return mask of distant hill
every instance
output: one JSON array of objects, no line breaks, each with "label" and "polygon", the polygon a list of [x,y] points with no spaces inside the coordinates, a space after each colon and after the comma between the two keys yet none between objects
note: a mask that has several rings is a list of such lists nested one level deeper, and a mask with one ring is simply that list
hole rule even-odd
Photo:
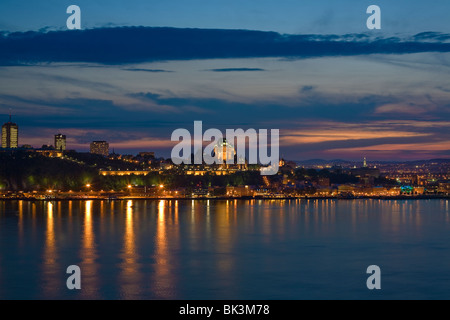
[{"label": "distant hill", "polygon": [[[319,159],[310,159],[308,160],[294,161],[297,165],[306,167],[315,166],[335,165],[340,166],[345,166],[349,167],[359,163],[360,165],[363,160],[353,160],[335,159],[331,160]],[[438,164],[450,164],[450,159],[432,159],[428,160],[422,160],[400,161],[386,161],[368,160],[367,163],[370,164],[381,164],[385,165],[394,164],[405,164],[413,166],[418,165],[428,165],[433,163]]]}]

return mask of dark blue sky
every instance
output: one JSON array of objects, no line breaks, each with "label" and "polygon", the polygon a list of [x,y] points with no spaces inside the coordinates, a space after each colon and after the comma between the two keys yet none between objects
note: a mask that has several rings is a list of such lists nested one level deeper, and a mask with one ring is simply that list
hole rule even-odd
[{"label": "dark blue sky", "polygon": [[260,0],[256,1],[244,0],[173,0],[169,1],[139,0],[99,0],[95,1],[85,0],[41,0],[1,0],[0,5],[0,29],[14,31],[26,31],[44,28],[65,28],[66,15],[65,10],[69,5],[76,4],[82,8],[82,27],[89,28],[111,26],[150,26],[188,28],[249,29],[293,34],[308,33],[331,34],[360,33],[365,26],[367,6],[374,4],[379,5],[382,9],[384,33],[405,33],[409,34],[430,31],[450,32],[450,26],[448,22],[449,2],[445,0],[426,1],[422,0],[301,0]]},{"label": "dark blue sky", "polygon": [[[170,137],[173,130],[182,127],[192,130],[193,121],[202,119],[205,128],[266,128],[281,129],[281,154],[290,159],[326,158],[421,159],[450,156],[450,54],[449,1],[434,1],[432,6],[423,1],[257,1],[208,1],[83,1],[72,2],[58,1],[7,1],[0,3],[0,106],[5,122],[10,108],[20,127],[20,143],[38,146],[51,143],[53,134],[61,132],[67,135],[71,149],[87,150],[90,140],[108,140],[117,152],[157,151],[158,155],[169,156],[171,146]],[[82,9],[82,31],[65,31],[66,6],[77,3]],[[366,7],[377,3],[382,9],[382,30],[371,31],[366,28]]]}]

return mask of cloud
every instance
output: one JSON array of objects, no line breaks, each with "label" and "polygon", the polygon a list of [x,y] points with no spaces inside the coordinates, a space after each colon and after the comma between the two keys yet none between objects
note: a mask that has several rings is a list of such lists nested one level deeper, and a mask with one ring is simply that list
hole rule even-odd
[{"label": "cloud", "polygon": [[435,89],[441,90],[441,91],[450,93],[450,88],[446,88],[441,86],[439,86]]},{"label": "cloud", "polygon": [[375,111],[376,114],[401,114],[416,115],[425,114],[429,113],[431,108],[433,107],[422,105],[418,105],[414,103],[396,103],[392,104],[386,104],[378,107]]},{"label": "cloud", "polygon": [[293,146],[303,144],[311,144],[325,142],[350,141],[361,140],[380,139],[381,136],[383,139],[394,138],[411,138],[429,136],[432,134],[426,133],[410,132],[404,131],[380,130],[374,131],[371,127],[367,128],[351,124],[347,124],[345,127],[329,129],[313,130],[284,130],[283,135],[280,140],[281,145],[286,146]]},{"label": "cloud", "polygon": [[328,159],[339,157],[349,159],[356,159],[366,155],[373,159],[393,159],[397,157],[408,159],[420,159],[437,157],[448,155],[449,151],[450,131],[450,121],[398,120],[383,120],[381,121],[347,122],[329,121],[304,121],[296,123],[292,122],[284,124],[285,129],[281,131],[280,143],[283,150],[291,150],[292,154],[296,154],[295,159],[317,157],[322,157]]},{"label": "cloud", "polygon": [[151,69],[133,68],[126,68],[122,70],[128,71],[139,72],[162,73],[166,73],[164,72],[170,73],[174,71],[171,71],[159,69]]},{"label": "cloud", "polygon": [[[217,128],[223,131],[228,128],[268,128],[279,128],[281,134],[280,141],[283,152],[289,152],[289,159],[301,159],[319,157],[359,157],[363,154],[371,155],[373,159],[385,152],[386,159],[396,157],[388,154],[390,149],[382,150],[376,146],[390,145],[394,151],[394,145],[434,144],[422,157],[429,158],[434,157],[447,150],[450,139],[450,122],[443,119],[437,121],[423,120],[407,120],[403,113],[395,120],[386,120],[383,116],[366,114],[369,109],[377,98],[371,96],[364,100],[367,104],[362,107],[360,103],[337,105],[323,105],[293,108],[289,106],[277,105],[258,105],[235,103],[217,99],[202,99],[186,97],[179,97],[151,92],[142,92],[129,95],[144,106],[139,109],[132,109],[127,106],[116,105],[110,100],[77,99],[61,99],[41,101],[34,101],[34,105],[47,106],[48,110],[44,113],[41,107],[30,108],[30,112],[24,113],[22,109],[15,119],[20,128],[21,144],[29,143],[36,146],[51,143],[53,135],[60,132],[74,139],[71,143],[71,148],[82,149],[88,146],[88,141],[105,139],[114,143],[118,151],[147,149],[160,148],[166,155],[172,144],[168,143],[172,130],[179,128],[186,128],[193,131],[193,121],[202,119],[205,130],[209,128]],[[172,108],[169,118],[154,107],[143,107],[153,105]],[[32,102],[22,98],[14,102],[15,106]],[[423,148],[416,152],[414,157],[419,159],[420,150],[427,150]],[[6,115],[7,111],[6,107],[0,109]]]},{"label": "cloud", "polygon": [[446,34],[438,32],[424,32],[411,37],[415,40],[423,41],[436,42],[449,42],[450,40],[450,34]]},{"label": "cloud", "polygon": [[217,72],[244,72],[261,71],[266,71],[265,69],[257,68],[225,68],[221,69],[210,69],[206,71]]},{"label": "cloud", "polygon": [[314,90],[317,87],[310,85],[305,85],[307,86],[302,86],[300,89],[300,93],[308,93]]},{"label": "cloud", "polygon": [[[340,151],[394,151],[398,150],[413,151],[441,151],[449,153],[450,148],[450,144],[448,141],[436,143],[432,142],[432,143],[427,142],[417,143],[413,142],[408,144],[381,144],[358,148],[344,148]],[[330,149],[331,152],[335,149]]]},{"label": "cloud", "polygon": [[233,58],[277,57],[284,58],[305,58],[331,56],[352,56],[374,54],[404,54],[426,52],[450,52],[449,34],[423,33],[407,38],[391,38],[371,37],[364,34],[332,35],[288,35],[271,32],[240,30],[160,28],[142,27],[119,27],[64,31],[0,33],[0,65],[6,66],[55,62],[83,62],[116,65],[156,61],[179,60]]}]

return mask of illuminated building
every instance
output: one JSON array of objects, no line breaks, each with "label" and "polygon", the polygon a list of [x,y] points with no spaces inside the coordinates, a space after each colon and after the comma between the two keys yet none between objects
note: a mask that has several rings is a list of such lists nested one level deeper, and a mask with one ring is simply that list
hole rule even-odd
[{"label": "illuminated building", "polygon": [[108,157],[109,153],[109,143],[108,143],[105,141],[93,141],[90,145],[90,153],[93,154],[97,154],[102,155],[106,157]]},{"label": "illuminated building", "polygon": [[11,122],[11,114],[10,117],[9,122],[5,123],[2,127],[2,142],[1,144],[2,148],[18,148],[18,128],[17,124]]},{"label": "illuminated building", "polygon": [[129,176],[134,175],[139,176],[143,175],[144,176],[148,175],[150,172],[151,171],[139,170],[128,171],[109,170],[111,171],[104,170],[100,170],[99,173],[100,175],[107,176]]},{"label": "illuminated building", "polygon": [[138,156],[144,158],[155,158],[155,152],[139,152]]},{"label": "illuminated building", "polygon": [[36,149],[36,153],[40,154],[46,157],[53,158],[59,158],[63,157],[63,152],[52,148],[43,148],[39,149]]},{"label": "illuminated building", "polygon": [[323,177],[319,177],[318,180],[317,185],[321,187],[329,187],[330,185],[330,178]]},{"label": "illuminated building", "polygon": [[236,169],[229,169],[223,170],[225,169],[213,170],[205,170],[207,169],[200,170],[202,169],[198,170],[192,169],[194,170],[186,170],[185,173],[186,175],[203,176],[207,175],[208,174],[213,174],[218,176],[222,176],[235,174],[235,173],[239,171]]},{"label": "illuminated building", "polygon": [[367,162],[367,160],[364,156],[363,167],[359,168],[354,167],[356,168],[351,169],[351,174],[362,179],[363,179],[365,184],[371,184],[374,182],[373,179],[376,178],[378,179],[380,176],[380,169],[376,167],[372,168],[368,167]]},{"label": "illuminated building", "polygon": [[66,149],[66,136],[61,134],[57,134],[56,136],[55,134],[54,141],[55,149],[59,151],[65,151]]},{"label": "illuminated building", "polygon": [[218,143],[214,148],[214,153],[219,162],[222,162],[224,167],[228,165],[229,164],[234,164],[236,152],[234,148],[231,144],[227,143],[226,139],[223,139],[222,142]]},{"label": "illuminated building", "polygon": [[237,187],[231,186],[227,186],[226,189],[226,194],[227,196],[246,197],[252,197],[254,196],[256,192],[255,192],[254,188],[247,185],[248,186],[235,186]]}]

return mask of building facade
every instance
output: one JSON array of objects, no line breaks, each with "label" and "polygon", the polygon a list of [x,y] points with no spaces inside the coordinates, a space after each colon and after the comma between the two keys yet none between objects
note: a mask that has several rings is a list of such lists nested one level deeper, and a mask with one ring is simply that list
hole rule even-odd
[{"label": "building facade", "polygon": [[18,125],[12,122],[11,121],[11,115],[10,117],[10,121],[6,123],[2,126],[2,130],[1,147],[4,148],[18,148]]},{"label": "building facade", "polygon": [[225,167],[230,164],[234,164],[236,152],[233,146],[226,141],[226,139],[224,139],[214,147],[214,153],[216,158],[219,162],[223,163],[224,168]]},{"label": "building facade", "polygon": [[65,151],[66,149],[66,136],[61,134],[57,134],[56,136],[55,134],[54,141],[55,149],[58,151]]},{"label": "building facade", "polygon": [[93,141],[90,145],[90,153],[93,154],[98,154],[107,157],[109,156],[109,143],[108,143],[105,141]]}]

